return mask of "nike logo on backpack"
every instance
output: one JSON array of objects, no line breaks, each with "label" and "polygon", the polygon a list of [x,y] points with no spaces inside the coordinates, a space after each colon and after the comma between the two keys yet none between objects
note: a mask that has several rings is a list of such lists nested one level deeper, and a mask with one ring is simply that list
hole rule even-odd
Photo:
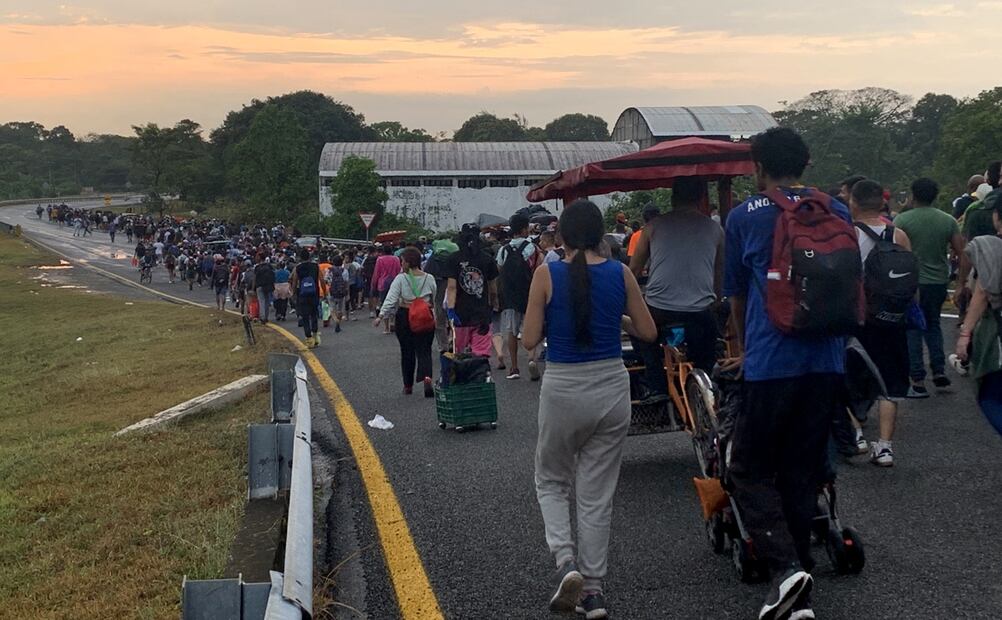
[{"label": "nike logo on backpack", "polygon": [[890,279],[897,279],[908,276],[911,272],[900,273],[896,273],[893,269],[888,274]]}]

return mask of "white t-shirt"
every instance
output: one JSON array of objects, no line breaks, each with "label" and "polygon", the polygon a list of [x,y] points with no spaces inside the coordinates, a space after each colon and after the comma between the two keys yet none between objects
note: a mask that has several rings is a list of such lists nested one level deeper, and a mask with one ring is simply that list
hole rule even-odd
[{"label": "white t-shirt", "polygon": [[[857,236],[859,243],[861,259],[864,264],[870,252],[877,246],[872,238],[863,231],[856,227]],[[882,237],[885,233],[887,226],[882,224],[877,226],[866,225],[879,237]]]}]

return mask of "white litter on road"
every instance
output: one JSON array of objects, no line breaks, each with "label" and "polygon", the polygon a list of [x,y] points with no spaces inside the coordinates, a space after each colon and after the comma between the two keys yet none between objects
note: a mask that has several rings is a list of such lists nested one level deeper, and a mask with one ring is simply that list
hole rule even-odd
[{"label": "white litter on road", "polygon": [[386,419],[382,416],[377,414],[373,419],[367,422],[368,426],[379,429],[384,430],[388,430],[393,428],[394,424]]},{"label": "white litter on road", "polygon": [[75,339],[77,340],[75,341],[79,342],[83,341],[83,338],[81,337],[79,337]]},{"label": "white litter on road", "polygon": [[236,352],[242,350],[242,346],[240,345],[236,345],[232,350],[231,348],[231,352]]}]

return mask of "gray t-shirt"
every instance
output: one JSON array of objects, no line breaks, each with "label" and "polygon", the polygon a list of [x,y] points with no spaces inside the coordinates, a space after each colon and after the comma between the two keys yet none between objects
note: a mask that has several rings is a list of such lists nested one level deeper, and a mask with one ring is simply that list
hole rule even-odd
[{"label": "gray t-shirt", "polygon": [[723,231],[720,225],[701,213],[693,211],[664,214],[648,224],[650,231],[650,248],[649,279],[646,291],[646,299],[650,306],[667,311],[692,312],[704,310],[715,301],[714,272],[716,255],[723,238]]}]

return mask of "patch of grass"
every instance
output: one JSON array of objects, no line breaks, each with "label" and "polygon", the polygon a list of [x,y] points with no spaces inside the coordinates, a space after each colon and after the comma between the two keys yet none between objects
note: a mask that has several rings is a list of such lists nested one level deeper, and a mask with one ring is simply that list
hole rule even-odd
[{"label": "patch of grass", "polygon": [[[113,431],[248,374],[264,372],[266,352],[288,348],[278,336],[261,329],[257,348],[246,347],[239,319],[213,311],[155,302],[127,302],[115,297],[40,287],[35,266],[59,261],[12,237],[0,237],[0,328],[3,344],[0,364],[0,530],[0,599],[4,616],[39,618],[177,618],[181,579],[220,577],[242,510],[245,492],[246,424],[266,420],[268,396],[264,392],[226,409],[192,419],[152,434],[112,438]],[[245,348],[231,353],[235,343]]]}]

